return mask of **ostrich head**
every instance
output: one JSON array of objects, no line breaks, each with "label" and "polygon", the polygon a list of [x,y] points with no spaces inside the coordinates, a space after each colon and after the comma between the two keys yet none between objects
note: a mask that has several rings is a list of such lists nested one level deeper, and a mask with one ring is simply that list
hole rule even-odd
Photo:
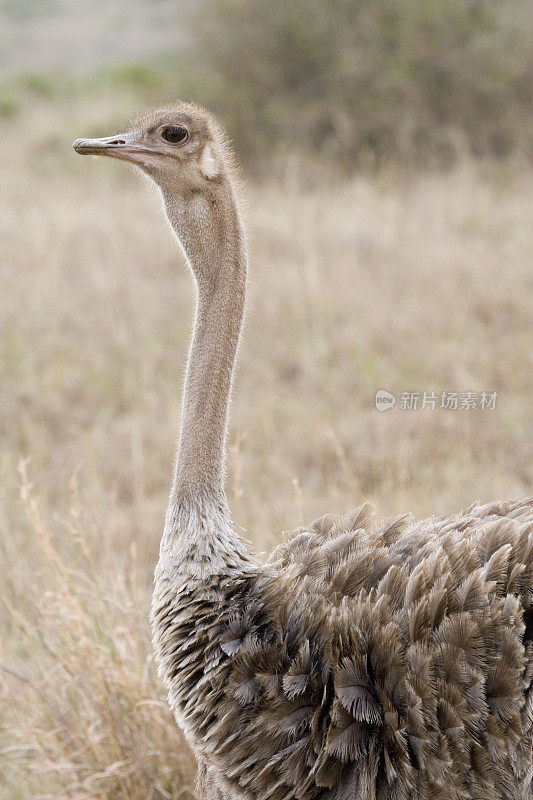
[{"label": "ostrich head", "polygon": [[185,196],[202,189],[207,184],[222,184],[226,178],[227,147],[224,141],[224,135],[213,117],[207,111],[195,105],[181,102],[176,104],[147,112],[132,120],[125,132],[99,139],[77,139],[73,144],[74,149],[81,154],[109,156],[130,162],[139,167],[157,183],[164,192]]},{"label": "ostrich head", "polygon": [[144,113],[133,120],[127,127],[126,132],[98,139],[77,139],[72,145],[79,154],[102,155],[127,161],[137,166],[160,187],[167,215],[180,243],[184,250],[199,287],[207,290],[216,283],[223,272],[223,264],[239,264],[243,275],[245,271],[243,238],[235,188],[236,182],[232,159],[222,128],[205,109],[193,104],[180,102],[172,105]]}]

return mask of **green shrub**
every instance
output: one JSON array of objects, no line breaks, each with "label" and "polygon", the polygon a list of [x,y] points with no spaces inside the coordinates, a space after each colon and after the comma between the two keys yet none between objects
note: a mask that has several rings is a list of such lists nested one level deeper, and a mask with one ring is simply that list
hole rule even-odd
[{"label": "green shrub", "polygon": [[530,150],[533,90],[533,22],[524,0],[401,0],[297,0],[219,0],[208,2],[197,3],[191,23],[194,34],[190,60],[205,82],[202,99],[221,113],[227,121],[240,152],[252,154],[281,145],[289,148],[296,142],[301,147],[354,164],[364,160],[449,161],[464,149],[478,155],[507,156],[519,148]]},{"label": "green shrub", "polygon": [[17,113],[18,109],[18,105],[16,101],[11,97],[7,95],[0,95],[0,119],[7,119],[13,117]]},{"label": "green shrub", "polygon": [[34,95],[40,97],[49,98],[53,96],[55,90],[53,80],[41,73],[30,72],[22,75],[20,79],[20,85],[29,92]]}]

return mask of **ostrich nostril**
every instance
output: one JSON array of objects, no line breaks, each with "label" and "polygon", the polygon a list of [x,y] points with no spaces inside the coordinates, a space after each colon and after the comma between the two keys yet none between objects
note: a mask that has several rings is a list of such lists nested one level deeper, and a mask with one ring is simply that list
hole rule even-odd
[{"label": "ostrich nostril", "polygon": [[110,144],[115,145],[122,145],[126,143],[124,139],[116,139],[112,141],[111,140]]}]

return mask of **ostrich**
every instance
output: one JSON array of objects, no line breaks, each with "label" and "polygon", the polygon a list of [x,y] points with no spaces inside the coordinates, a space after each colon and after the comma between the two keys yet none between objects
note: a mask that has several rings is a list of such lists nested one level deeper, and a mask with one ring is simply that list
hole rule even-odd
[{"label": "ostrich", "polygon": [[154,647],[172,711],[198,759],[198,790],[209,800],[530,800],[533,796],[533,499],[475,505],[460,513],[415,521],[409,515],[381,522],[368,503],[341,517],[327,515],[290,535],[262,563],[234,530],[224,490],[225,441],[230,390],[245,301],[246,251],[233,163],[222,128],[209,113],[195,105],[180,103],[138,116],[125,133],[106,138],[76,140],[75,151],[122,159],[140,167],[160,188],[166,212],[198,289],[196,315],[186,374],[178,454],[157,565],[151,617]]}]

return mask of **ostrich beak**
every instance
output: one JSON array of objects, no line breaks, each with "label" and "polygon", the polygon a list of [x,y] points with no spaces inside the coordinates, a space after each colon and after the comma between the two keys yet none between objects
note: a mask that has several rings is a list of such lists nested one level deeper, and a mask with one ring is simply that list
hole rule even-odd
[{"label": "ostrich beak", "polygon": [[104,155],[130,161],[137,161],[139,155],[147,150],[136,143],[134,134],[129,133],[112,136],[93,139],[78,139],[73,142],[73,147],[77,153],[81,154],[96,155]]}]

